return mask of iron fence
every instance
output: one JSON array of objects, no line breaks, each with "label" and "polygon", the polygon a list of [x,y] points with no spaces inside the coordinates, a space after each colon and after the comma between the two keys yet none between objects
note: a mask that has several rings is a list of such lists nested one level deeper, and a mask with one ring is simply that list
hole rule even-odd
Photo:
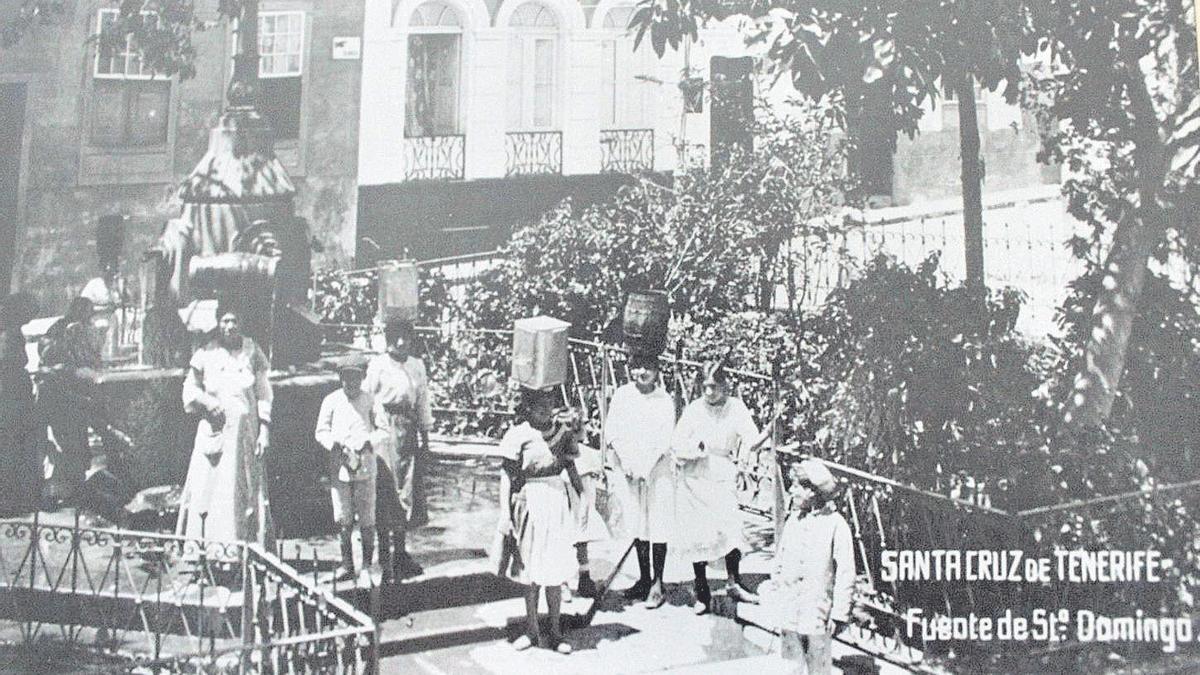
[{"label": "iron fence", "polygon": [[7,520],[0,523],[0,622],[27,644],[47,637],[120,655],[144,672],[313,673],[375,673],[377,634],[371,619],[332,592],[305,579],[272,554],[254,544],[188,538],[174,535],[82,526],[77,512],[71,523],[50,523],[35,513],[32,520]]},{"label": "iron fence", "polygon": [[507,132],[505,141],[507,162],[506,167],[506,176],[546,174],[562,174],[562,131],[536,131],[534,132]]},{"label": "iron fence", "polygon": [[462,180],[465,176],[465,134],[408,137],[404,139],[405,180]]},{"label": "iron fence", "polygon": [[612,129],[600,131],[601,159],[601,173],[636,173],[654,170],[654,129]]}]

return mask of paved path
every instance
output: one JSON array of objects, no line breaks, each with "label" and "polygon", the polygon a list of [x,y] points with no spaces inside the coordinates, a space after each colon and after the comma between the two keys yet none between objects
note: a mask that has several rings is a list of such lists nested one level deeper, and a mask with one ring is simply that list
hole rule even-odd
[{"label": "paved path", "polygon": [[[495,446],[454,444],[437,447],[441,478],[430,492],[430,525],[410,535],[410,549],[427,570],[423,576],[395,587],[383,589],[377,609],[382,643],[381,670],[386,673],[521,673],[629,673],[667,671],[706,673],[728,672],[787,673],[771,633],[744,622],[756,620],[752,609],[742,611],[742,623],[729,616],[696,616],[691,609],[690,563],[671,559],[667,566],[668,603],[655,611],[622,600],[619,591],[633,583],[637,572],[632,554],[614,580],[612,592],[599,602],[590,623],[584,620],[593,602],[578,597],[565,604],[564,616],[575,653],[564,656],[537,649],[516,653],[509,644],[521,631],[524,614],[522,587],[489,574],[486,553],[494,535],[497,516],[496,463],[487,457]],[[765,578],[769,562],[770,521],[748,514],[746,534],[751,548],[743,563],[743,572],[752,586]],[[609,541],[591,546],[593,573],[599,582],[609,575],[628,546],[625,542]],[[880,673],[906,672],[839,642],[834,653],[840,664],[859,659],[875,665]],[[302,547],[315,545],[320,560],[337,558],[333,537],[297,543]],[[712,565],[709,573],[715,592],[723,587],[725,574],[720,565]]]}]

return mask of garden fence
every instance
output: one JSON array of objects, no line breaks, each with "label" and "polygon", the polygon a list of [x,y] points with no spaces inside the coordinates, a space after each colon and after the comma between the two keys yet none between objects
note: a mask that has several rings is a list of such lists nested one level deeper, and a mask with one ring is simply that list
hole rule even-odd
[{"label": "garden fence", "polygon": [[83,527],[77,512],[72,523],[46,523],[38,513],[33,519],[0,521],[0,629],[27,645],[52,635],[68,643],[98,647],[120,656],[137,672],[256,673],[377,673],[376,626],[367,615],[333,593],[304,578],[262,546],[240,542],[224,542],[137,531]]}]

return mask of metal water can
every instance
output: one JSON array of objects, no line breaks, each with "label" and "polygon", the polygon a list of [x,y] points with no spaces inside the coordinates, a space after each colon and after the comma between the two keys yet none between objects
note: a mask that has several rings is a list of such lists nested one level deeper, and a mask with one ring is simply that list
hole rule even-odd
[{"label": "metal water can", "polygon": [[419,270],[414,260],[388,260],[380,263],[379,268],[378,312],[380,322],[385,324],[389,319],[400,318],[415,323],[419,316]]},{"label": "metal water can", "polygon": [[514,321],[512,375],[518,383],[527,388],[536,389],[559,385],[566,381],[568,366],[568,339],[569,323],[547,316],[539,316]]}]

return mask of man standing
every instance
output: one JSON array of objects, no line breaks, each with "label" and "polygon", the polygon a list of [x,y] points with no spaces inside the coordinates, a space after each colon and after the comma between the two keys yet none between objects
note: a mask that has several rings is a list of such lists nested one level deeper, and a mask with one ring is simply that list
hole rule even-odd
[{"label": "man standing", "polygon": [[377,487],[377,525],[380,536],[380,560],[385,580],[407,578],[421,574],[423,570],[406,551],[406,532],[427,522],[424,494],[424,469],[428,453],[428,434],[433,426],[424,361],[412,355],[415,333],[411,323],[401,319],[392,319],[384,326],[387,352],[373,358],[368,365],[363,387],[386,413],[388,427],[392,431],[389,440],[379,452]]},{"label": "man standing", "polygon": [[625,528],[633,538],[639,566],[639,580],[624,593],[627,599],[645,601],[647,608],[656,608],[664,604],[663,575],[667,550],[667,537],[672,527],[671,517],[674,511],[674,494],[671,475],[670,444],[675,422],[675,406],[672,398],[659,384],[659,369],[656,356],[648,354],[634,354],[630,359],[631,380],[614,391],[605,423],[605,440],[613,452],[613,462],[617,477],[614,485],[621,503]]},{"label": "man standing", "polygon": [[342,566],[335,575],[338,579],[354,577],[355,573],[352,539],[353,530],[356,520],[361,534],[362,568],[370,567],[375,549],[376,461],[373,447],[380,442],[377,420],[383,422],[384,413],[376,408],[373,397],[361,388],[365,370],[363,363],[356,359],[341,366],[338,371],[342,387],[328,395],[322,402],[315,431],[316,440],[331,454],[329,464],[334,516],[340,530]]},{"label": "man standing", "polygon": [[832,501],[838,491],[838,482],[820,459],[810,458],[799,463],[792,469],[791,510],[781,536],[771,581],[774,592],[770,594],[779,610],[782,656],[787,659],[806,663],[808,675],[825,675],[832,672],[832,637],[843,630],[849,617],[855,574],[855,566],[850,527]]}]

